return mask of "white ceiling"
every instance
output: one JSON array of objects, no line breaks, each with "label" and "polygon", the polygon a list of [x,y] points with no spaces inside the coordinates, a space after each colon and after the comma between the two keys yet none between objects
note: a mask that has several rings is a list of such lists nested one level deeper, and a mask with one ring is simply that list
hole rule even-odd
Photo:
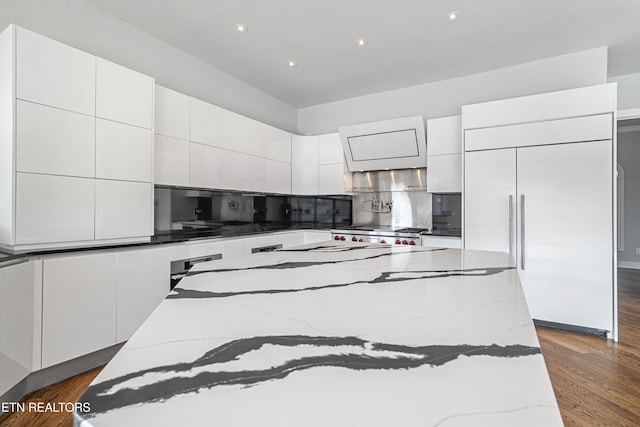
[{"label": "white ceiling", "polygon": [[[609,46],[609,77],[640,72],[640,0],[307,0],[88,0],[89,2],[156,37],[298,108],[361,95],[447,79],[602,46]],[[455,23],[447,22],[445,18],[449,11],[460,11],[460,17]],[[234,27],[239,22],[250,28],[246,33],[238,33]],[[365,38],[369,43],[364,47],[356,47],[357,38]],[[291,58],[300,64],[293,69],[286,65]]]}]

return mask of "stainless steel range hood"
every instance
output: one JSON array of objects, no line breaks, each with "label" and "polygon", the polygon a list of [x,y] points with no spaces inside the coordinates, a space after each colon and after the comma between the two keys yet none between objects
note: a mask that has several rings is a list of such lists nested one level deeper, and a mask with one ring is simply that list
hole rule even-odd
[{"label": "stainless steel range hood", "polygon": [[339,128],[348,168],[350,172],[392,169],[400,169],[426,167],[426,142],[424,121],[422,116],[410,117],[342,127]]}]

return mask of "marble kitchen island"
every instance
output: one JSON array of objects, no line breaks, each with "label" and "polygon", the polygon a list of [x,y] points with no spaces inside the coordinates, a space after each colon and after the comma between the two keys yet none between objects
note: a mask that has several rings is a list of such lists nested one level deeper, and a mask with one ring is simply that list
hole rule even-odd
[{"label": "marble kitchen island", "polygon": [[196,265],[154,312],[98,376],[78,401],[90,404],[91,411],[74,413],[75,426],[172,426],[179,425],[262,426],[546,426],[563,425],[519,280],[509,255],[493,252],[332,242],[254,255],[237,261],[213,261]]}]

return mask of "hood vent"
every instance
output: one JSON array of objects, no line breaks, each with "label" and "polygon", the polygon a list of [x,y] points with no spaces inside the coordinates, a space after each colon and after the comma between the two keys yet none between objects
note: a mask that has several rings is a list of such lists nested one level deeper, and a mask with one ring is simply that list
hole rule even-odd
[{"label": "hood vent", "polygon": [[421,115],[404,118],[340,127],[339,129],[349,172],[363,171],[426,167],[426,144],[424,120]]}]

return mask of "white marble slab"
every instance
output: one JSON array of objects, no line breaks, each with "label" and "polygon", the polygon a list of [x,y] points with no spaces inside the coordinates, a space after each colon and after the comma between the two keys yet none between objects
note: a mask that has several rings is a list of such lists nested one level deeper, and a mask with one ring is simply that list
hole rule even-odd
[{"label": "white marble slab", "polygon": [[523,293],[510,257],[502,253],[330,242],[262,254],[234,261],[214,261],[196,265],[107,366],[78,401],[91,403],[91,413],[75,413],[75,422],[83,427],[134,425],[307,426],[546,426],[563,425]]}]

